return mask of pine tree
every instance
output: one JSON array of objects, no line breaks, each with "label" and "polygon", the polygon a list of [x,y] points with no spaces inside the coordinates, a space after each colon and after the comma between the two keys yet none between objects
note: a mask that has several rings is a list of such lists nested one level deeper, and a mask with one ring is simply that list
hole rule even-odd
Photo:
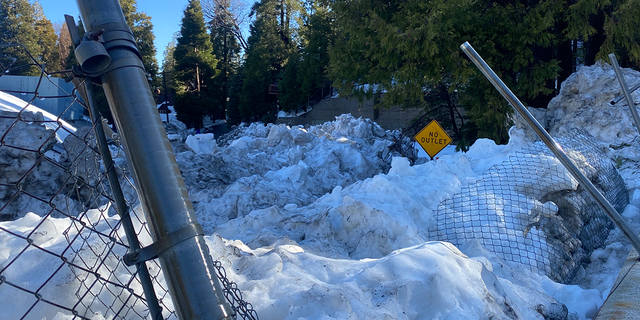
[{"label": "pine tree", "polygon": [[39,2],[33,3],[35,23],[34,27],[38,38],[37,44],[41,49],[40,61],[44,63],[48,72],[61,71],[62,67],[60,60],[60,52],[57,43],[58,37],[50,20],[45,17],[42,7]]},{"label": "pine tree", "polygon": [[314,93],[319,89],[326,86],[329,81],[328,75],[329,55],[329,49],[332,45],[333,40],[335,36],[332,25],[333,17],[333,11],[322,1],[315,1],[310,4],[311,8],[308,15],[308,23],[302,34],[304,49],[298,78],[300,79],[302,94],[308,96]]},{"label": "pine tree", "polygon": [[[213,79],[211,88],[213,96],[218,102],[219,107],[214,117],[216,119],[224,119],[229,95],[230,82],[236,71],[240,63],[240,54],[241,48],[234,33],[229,27],[233,22],[228,9],[224,10],[217,10],[218,14],[214,16],[210,22],[211,40],[213,47],[213,54],[219,59],[217,67],[218,71],[218,75]],[[219,0],[217,5],[229,7],[229,2],[225,0]]]},{"label": "pine tree", "polygon": [[164,95],[163,98],[164,101],[168,101],[173,104],[174,102],[177,91],[176,89],[177,85],[174,78],[175,66],[176,63],[174,58],[174,54],[177,43],[177,39],[179,35],[179,32],[176,32],[173,37],[172,41],[167,45],[163,53],[162,76],[163,85],[162,90]]},{"label": "pine tree", "polygon": [[240,112],[244,120],[261,120],[265,122],[275,122],[277,111],[277,96],[269,93],[269,85],[275,85],[291,51],[294,47],[292,37],[292,22],[296,7],[295,3],[284,0],[263,0],[253,6],[252,11],[256,18],[251,27],[251,35],[248,40],[249,47],[246,52],[245,73],[244,81],[240,98]]},{"label": "pine tree", "polygon": [[159,87],[160,83],[158,76],[158,63],[156,57],[157,51],[154,44],[155,36],[153,32],[153,25],[151,21],[151,17],[144,13],[137,11],[137,0],[120,0],[120,4],[127,23],[131,29],[138,49],[142,58],[144,66],[151,79],[151,83],[152,87]]},{"label": "pine tree", "polygon": [[280,105],[284,111],[306,110],[310,98],[316,99],[321,97],[317,95],[319,89],[324,87],[330,82],[327,73],[329,61],[329,54],[328,49],[333,41],[334,35],[331,24],[333,13],[324,1],[309,1],[305,9],[300,11],[303,24],[299,29],[301,49],[293,51],[281,76],[279,84],[280,96],[279,95]]},{"label": "pine tree", "polygon": [[[39,40],[35,25],[34,8],[27,0],[0,0],[0,43],[7,44],[23,44],[33,57],[42,57],[43,51],[39,44]],[[17,59],[12,68],[21,67],[23,68],[13,70],[12,74],[21,75],[31,75],[35,76],[40,74],[40,69],[28,65],[33,63],[25,50],[21,48],[12,47],[0,49],[0,53]]]},{"label": "pine tree", "polygon": [[308,95],[301,87],[299,76],[300,72],[301,56],[298,50],[293,50],[282,73],[278,86],[280,92],[279,99],[279,104],[284,112],[298,111],[299,106],[300,107],[306,106],[306,98]]},{"label": "pine tree", "polygon": [[[330,73],[335,85],[344,92],[363,98],[372,98],[383,91],[382,105],[424,106],[427,112],[448,111],[439,113],[448,117],[440,119],[454,131],[460,147],[480,137],[490,138],[501,144],[508,140],[507,130],[512,109],[459,49],[460,44],[468,40],[520,98],[531,105],[541,96],[554,94],[553,80],[558,76],[559,64],[552,54],[561,37],[555,32],[556,21],[563,9],[563,1],[478,1],[456,0],[385,2],[374,0],[337,1],[333,9],[338,13],[336,29],[338,36],[331,50]],[[466,108],[468,120],[461,118],[457,108]]]},{"label": "pine tree", "polygon": [[58,23],[54,24],[54,29],[58,37],[57,43],[59,55],[59,63],[62,68],[66,68],[66,60],[70,53],[74,49],[73,44],[68,29],[66,22],[62,23],[63,24]]},{"label": "pine tree", "polygon": [[195,128],[201,128],[203,117],[207,115],[214,115],[218,106],[210,91],[211,81],[216,74],[217,61],[212,52],[210,37],[207,33],[199,0],[190,0],[183,16],[181,30],[174,53],[175,64],[175,80],[180,83],[179,92],[175,104],[178,119]]},{"label": "pine tree", "polygon": [[583,46],[584,63],[589,66],[598,60],[609,61],[607,55],[616,52],[621,66],[640,68],[640,0],[574,0],[568,8],[566,20],[568,20],[567,33],[568,37],[575,40]]},{"label": "pine tree", "polygon": [[240,112],[240,96],[242,88],[244,81],[244,66],[242,65],[238,67],[236,72],[231,79],[229,91],[229,100],[227,104],[226,117],[227,115],[227,125],[230,126],[240,124],[245,117]]}]

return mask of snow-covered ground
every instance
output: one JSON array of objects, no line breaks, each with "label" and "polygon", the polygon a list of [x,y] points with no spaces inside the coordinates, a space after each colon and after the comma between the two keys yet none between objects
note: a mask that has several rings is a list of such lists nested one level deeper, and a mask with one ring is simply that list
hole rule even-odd
[{"label": "snow-covered ground", "polygon": [[[494,165],[502,163],[515,153],[533,143],[532,134],[520,124],[510,130],[509,145],[497,145],[486,139],[479,139],[466,154],[447,147],[436,160],[413,166],[390,149],[398,137],[397,133],[385,131],[371,121],[344,115],[332,122],[309,128],[256,124],[242,126],[225,139],[216,141],[211,134],[189,135],[184,125],[171,118],[167,129],[199,220],[208,234],[205,238],[214,259],[221,261],[230,279],[238,284],[248,302],[252,303],[261,319],[587,319],[594,315],[605,299],[630,249],[629,243],[614,228],[603,247],[594,251],[570,284],[559,284],[517,263],[506,261],[474,240],[457,247],[445,242],[432,241],[433,215],[439,203],[476,181]],[[640,230],[640,151],[640,144],[627,107],[622,103],[611,106],[608,102],[621,91],[610,67],[597,66],[583,68],[566,81],[560,96],[553,100],[547,112],[535,112],[554,135],[572,127],[586,129],[597,138],[605,152],[616,163],[628,187],[631,201],[622,214],[634,230]],[[54,219],[37,245],[56,251],[67,242],[62,232],[69,219]],[[20,259],[25,271],[5,275],[26,286],[42,279],[33,276],[44,263],[34,251],[30,259]],[[0,270],[6,261],[12,261],[22,248],[9,234],[0,232]],[[38,215],[23,213],[23,218],[11,222],[0,222],[1,227],[17,233],[27,232],[40,222]],[[2,293],[7,286],[0,286],[0,319],[12,319],[24,306]],[[73,292],[65,292],[64,277],[56,278],[57,296],[72,296]],[[45,311],[38,313],[39,318],[63,320],[71,317]],[[627,83],[640,83],[640,73],[627,71]]]}]

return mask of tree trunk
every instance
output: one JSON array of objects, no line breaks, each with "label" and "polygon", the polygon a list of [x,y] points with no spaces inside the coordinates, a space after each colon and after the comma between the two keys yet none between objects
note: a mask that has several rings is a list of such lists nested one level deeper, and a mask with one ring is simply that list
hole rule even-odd
[{"label": "tree trunk", "polygon": [[600,50],[600,48],[605,41],[606,37],[604,30],[605,15],[603,10],[599,10],[597,15],[593,16],[590,20],[592,26],[597,30],[596,34],[592,35],[589,39],[585,44],[586,49],[585,58],[585,65],[589,66],[595,64],[596,60],[597,62],[596,56]]}]

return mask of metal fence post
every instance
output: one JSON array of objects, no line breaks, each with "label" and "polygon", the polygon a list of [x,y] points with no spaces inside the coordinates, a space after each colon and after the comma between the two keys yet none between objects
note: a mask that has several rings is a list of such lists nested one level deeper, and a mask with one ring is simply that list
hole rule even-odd
[{"label": "metal fence post", "polygon": [[[78,89],[78,91],[88,107],[91,120],[94,126],[97,146],[103,162],[113,194],[116,206],[116,210],[120,216],[123,227],[131,250],[139,250],[141,247],[135,232],[130,215],[130,209],[126,204],[107,142],[101,119],[97,109],[97,103],[95,99],[94,84],[90,82],[81,82],[79,78],[74,78],[73,83]],[[151,278],[145,262],[141,262],[136,265],[138,276],[142,285],[148,307],[153,320],[162,320],[162,310],[159,304]],[[73,45],[76,47],[80,44],[81,40],[79,36],[74,18],[65,14],[65,19]]]},{"label": "metal fence post", "polygon": [[483,74],[510,104],[524,119],[545,144],[571,174],[588,193],[599,206],[630,241],[636,250],[640,253],[640,238],[624,221],[621,216],[617,211],[570,159],[560,146],[540,124],[512,92],[493,71],[468,42],[464,42],[460,47],[464,52],[480,70]]},{"label": "metal fence post", "polygon": [[[88,76],[100,76],[108,102],[118,128],[144,211],[155,243],[128,256],[130,264],[155,258],[160,261],[178,317],[182,319],[233,319],[233,311],[226,301],[204,238],[202,229],[198,223],[186,189],[148,84],[146,75],[130,29],[126,24],[121,8],[117,0],[76,0],[88,38],[103,44],[112,60],[107,68]],[[89,65],[95,61],[88,59],[85,63]]]},{"label": "metal fence post", "polygon": [[617,78],[621,86],[622,91],[625,98],[628,104],[637,130],[640,132],[640,117],[636,108],[632,97],[631,96],[630,91],[627,86],[624,76],[616,58],[615,53],[612,53],[608,55]]}]

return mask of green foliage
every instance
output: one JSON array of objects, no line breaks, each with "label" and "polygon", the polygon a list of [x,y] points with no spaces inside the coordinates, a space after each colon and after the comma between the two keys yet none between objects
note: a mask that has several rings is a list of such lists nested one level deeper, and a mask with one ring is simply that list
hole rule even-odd
[{"label": "green foliage", "polygon": [[276,83],[285,65],[290,54],[294,47],[292,37],[292,29],[291,24],[294,13],[297,8],[294,2],[290,0],[263,0],[253,6],[252,11],[257,18],[251,26],[251,35],[248,40],[249,47],[246,52],[245,71],[244,83],[240,95],[239,111],[243,120],[261,120],[265,121],[274,120],[277,113],[277,96],[268,94],[269,85]]},{"label": "green foliage", "polygon": [[308,98],[329,82],[327,71],[329,60],[328,49],[333,39],[332,20],[333,14],[326,5],[315,1],[307,3],[309,8],[301,13],[304,24],[299,30],[302,49],[293,50],[278,84],[280,92],[280,105],[284,111],[296,111],[301,107],[306,110]]},{"label": "green foliage", "polygon": [[244,66],[239,66],[235,74],[231,77],[231,81],[229,91],[229,100],[227,104],[226,114],[228,126],[236,125],[241,123],[243,118],[240,112],[239,105],[240,107],[240,96],[242,88],[244,81]]},{"label": "green foliage", "polygon": [[607,16],[603,27],[606,38],[598,54],[599,58],[608,61],[607,54],[615,52],[620,60],[620,64],[625,67],[633,67],[640,70],[640,0],[630,0],[618,4],[610,16]]},{"label": "green foliage", "polygon": [[204,116],[210,114],[210,106],[216,103],[213,98],[208,96],[203,92],[181,92],[176,96],[175,105],[176,114],[177,119],[185,123],[189,128],[202,128],[202,121]]},{"label": "green foliage", "polygon": [[332,23],[333,19],[333,13],[325,3],[323,6],[322,2],[312,2],[310,13],[305,13],[308,17],[308,23],[302,32],[302,39],[304,49],[302,53],[302,60],[300,64],[298,77],[301,83],[301,90],[303,94],[307,96],[313,94],[316,90],[325,86],[329,81],[327,71],[329,63],[329,54],[328,49],[332,44],[332,40],[334,36]]},{"label": "green foliage", "polygon": [[164,95],[163,100],[172,102],[177,92],[177,85],[174,78],[175,61],[174,54],[177,43],[177,37],[179,36],[179,32],[176,32],[173,37],[172,41],[167,45],[163,54],[162,74],[163,80],[163,86],[162,91]]},{"label": "green foliage", "polygon": [[[225,10],[218,10],[218,14],[210,21],[211,39],[213,47],[213,54],[219,59],[217,67],[218,71],[218,75],[213,80],[211,84],[211,91],[212,95],[220,107],[214,117],[216,119],[224,119],[227,106],[227,101],[229,97],[229,90],[231,78],[233,77],[240,63],[240,54],[241,48],[234,33],[228,27],[233,24],[228,8]],[[229,6],[228,1],[223,4]]]},{"label": "green foliage", "polygon": [[508,138],[507,131],[511,109],[501,96],[465,58],[458,46],[468,40],[521,99],[531,103],[536,97],[553,93],[553,88],[549,88],[549,81],[558,76],[558,61],[545,52],[552,52],[559,38],[554,34],[555,20],[562,9],[559,1],[539,1],[527,7],[518,1],[480,1],[458,0],[383,2],[375,0],[353,1],[337,1],[334,10],[339,13],[336,21],[338,36],[331,49],[330,75],[338,89],[361,98],[372,98],[377,92],[384,92],[381,102],[383,106],[401,105],[410,106],[422,105],[428,110],[444,107],[451,109],[446,120],[456,127],[464,122],[456,112],[458,107],[466,109],[468,121],[455,132],[457,143],[471,143],[478,137],[486,137],[503,144]]},{"label": "green foliage", "polygon": [[120,0],[120,4],[127,23],[131,29],[138,49],[141,55],[146,72],[150,75],[152,87],[160,87],[160,81],[158,77],[158,63],[156,59],[156,54],[157,52],[154,44],[155,36],[153,32],[153,25],[151,21],[151,17],[144,13],[137,11],[137,0]]},{"label": "green foliage", "polygon": [[35,22],[34,28],[38,38],[37,44],[42,50],[41,56],[39,58],[46,66],[46,70],[49,72],[61,71],[62,67],[60,63],[60,51],[57,45],[57,41],[58,37],[50,20],[45,17],[42,7],[38,2],[33,3]]},{"label": "green foliage", "polygon": [[[186,123],[191,126],[198,128],[202,127],[202,116],[207,115],[216,115],[221,106],[212,97],[212,80],[216,75],[217,71],[216,66],[218,61],[212,53],[213,49],[209,34],[206,31],[202,10],[198,0],[190,0],[183,17],[180,35],[177,39],[177,44],[173,54],[175,62],[174,71],[174,78],[177,84],[178,96],[175,102],[176,112],[186,119],[190,119]],[[200,121],[195,121],[196,117]]]},{"label": "green foliage", "polygon": [[[39,43],[39,35],[36,29],[36,24],[35,11],[32,5],[26,0],[0,0],[0,43],[5,44],[20,44],[24,45],[34,58],[41,58],[43,54],[43,49]],[[25,75],[36,76],[41,74],[38,68],[29,66],[32,62],[25,50],[21,48],[12,47],[0,49],[0,53],[17,59],[12,67],[25,66],[11,74],[18,75]]]},{"label": "green foliage", "polygon": [[279,99],[279,103],[283,111],[289,112],[292,111],[297,111],[298,107],[306,103],[305,99],[308,95],[304,94],[299,78],[300,68],[299,68],[301,56],[298,50],[293,50],[283,71],[281,79],[278,83],[278,87],[280,92]]}]

